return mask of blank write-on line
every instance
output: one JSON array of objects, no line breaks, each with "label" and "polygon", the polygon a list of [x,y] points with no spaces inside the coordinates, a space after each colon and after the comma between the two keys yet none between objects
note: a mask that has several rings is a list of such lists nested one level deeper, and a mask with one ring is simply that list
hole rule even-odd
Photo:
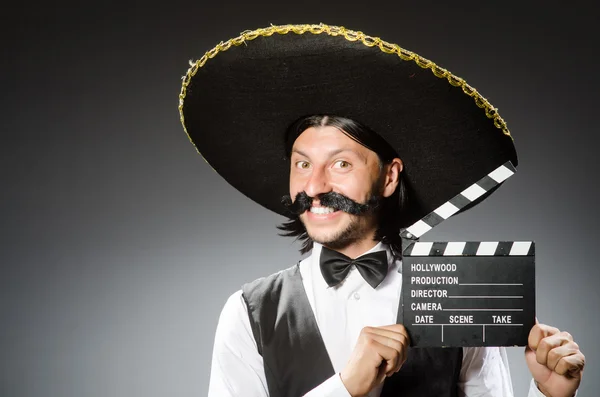
[{"label": "blank write-on line", "polygon": [[441,310],[446,311],[503,311],[501,312],[508,311],[523,311],[523,309],[489,309],[475,308],[471,308],[451,309],[446,308]]},{"label": "blank write-on line", "polygon": [[452,296],[448,296],[448,298],[474,298],[491,299],[495,298],[504,299],[523,299],[523,295],[515,296],[495,295],[454,295]]},{"label": "blank write-on line", "polygon": [[460,283],[457,285],[466,286],[475,286],[479,285],[486,286],[523,286],[523,284],[521,283],[507,284],[509,283]]}]

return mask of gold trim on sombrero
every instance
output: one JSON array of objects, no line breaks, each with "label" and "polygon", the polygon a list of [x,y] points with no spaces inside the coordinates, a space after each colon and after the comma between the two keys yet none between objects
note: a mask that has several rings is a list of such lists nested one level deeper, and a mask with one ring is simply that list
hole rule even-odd
[{"label": "gold trim on sombrero", "polygon": [[341,36],[350,41],[361,41],[365,46],[372,47],[378,46],[383,53],[395,54],[405,61],[413,61],[422,68],[431,70],[434,75],[439,78],[446,78],[451,85],[462,88],[463,92],[473,98],[478,107],[484,109],[487,117],[493,119],[495,127],[499,129],[506,135],[513,139],[504,121],[495,108],[480,94],[463,79],[454,75],[447,70],[438,66],[433,62],[414,53],[404,49],[395,44],[384,41],[379,38],[366,35],[360,31],[352,31],[340,26],[332,26],[324,24],[304,24],[300,25],[275,25],[265,28],[242,32],[239,36],[220,43],[212,49],[206,52],[201,58],[194,62],[190,61],[190,67],[184,77],[179,98],[179,104],[180,120],[188,138],[195,148],[201,154],[188,133],[185,123],[183,112],[183,105],[187,88],[191,79],[197,72],[209,59],[214,57],[220,52],[228,50],[232,45],[239,46],[260,36],[267,37],[275,33],[284,34],[291,32],[298,34],[309,32],[315,34],[325,33],[331,36]]}]

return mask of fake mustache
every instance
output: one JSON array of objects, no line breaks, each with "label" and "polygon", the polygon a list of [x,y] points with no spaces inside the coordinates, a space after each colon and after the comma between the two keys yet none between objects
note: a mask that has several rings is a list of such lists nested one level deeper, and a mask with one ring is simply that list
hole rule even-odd
[{"label": "fake mustache", "polygon": [[[345,212],[354,215],[360,215],[370,211],[372,211],[379,207],[380,199],[374,195],[364,204],[359,203],[337,192],[328,192],[317,196],[321,205]],[[299,215],[310,209],[314,198],[308,196],[303,190],[296,195],[294,202],[292,201],[291,196],[287,195],[282,197],[282,204],[291,212],[296,215]]]}]

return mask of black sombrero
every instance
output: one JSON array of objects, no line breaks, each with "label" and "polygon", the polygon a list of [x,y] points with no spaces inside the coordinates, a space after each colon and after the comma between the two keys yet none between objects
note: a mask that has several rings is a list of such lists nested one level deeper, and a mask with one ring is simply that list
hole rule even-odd
[{"label": "black sombrero", "polygon": [[[284,148],[286,130],[299,117],[317,114],[329,114],[350,118],[368,127],[383,137],[396,151],[404,163],[404,175],[410,190],[407,226],[426,215],[497,167],[509,161],[516,167],[517,158],[512,139],[504,121],[490,103],[464,81],[430,61],[398,46],[356,31],[322,24],[274,26],[246,32],[226,42],[222,42],[191,65],[183,81],[179,106],[182,124],[190,139],[207,162],[233,186],[252,200],[277,213],[287,215],[280,198],[289,192],[289,163]],[[470,206],[482,201],[491,191]]]}]

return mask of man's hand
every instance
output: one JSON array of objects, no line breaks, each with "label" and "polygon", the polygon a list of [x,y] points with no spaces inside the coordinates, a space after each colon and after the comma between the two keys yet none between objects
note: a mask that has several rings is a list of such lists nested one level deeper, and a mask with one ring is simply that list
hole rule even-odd
[{"label": "man's hand", "polygon": [[528,366],[541,392],[548,397],[573,397],[581,381],[585,360],[584,356],[570,334],[548,325],[540,324],[536,323],[529,333],[528,344],[525,351],[525,355]]},{"label": "man's hand", "polygon": [[403,325],[399,324],[380,327],[366,327],[362,329],[348,363],[340,375],[344,385],[352,397],[364,396],[383,381],[386,376],[390,376],[401,368],[407,357],[407,348],[410,344],[408,335]]}]

